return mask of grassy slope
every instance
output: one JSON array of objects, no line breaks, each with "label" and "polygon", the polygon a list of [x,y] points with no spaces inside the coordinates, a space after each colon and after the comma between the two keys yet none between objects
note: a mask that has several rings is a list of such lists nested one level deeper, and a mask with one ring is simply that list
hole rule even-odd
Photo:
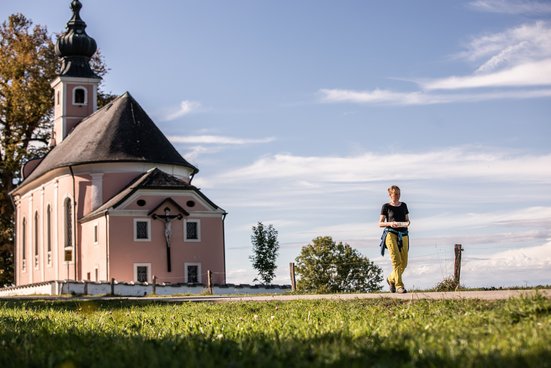
[{"label": "grassy slope", "polygon": [[393,367],[397,366],[510,367],[551,367],[551,300],[541,297],[490,302],[473,300],[408,302],[395,300],[311,301],[212,304],[200,303],[168,304],[163,303],[110,301],[94,302],[51,301],[29,302],[0,302],[0,367],[38,366],[43,367],[178,367],[182,366],[221,367],[300,367],[323,366],[363,367],[368,366]]}]

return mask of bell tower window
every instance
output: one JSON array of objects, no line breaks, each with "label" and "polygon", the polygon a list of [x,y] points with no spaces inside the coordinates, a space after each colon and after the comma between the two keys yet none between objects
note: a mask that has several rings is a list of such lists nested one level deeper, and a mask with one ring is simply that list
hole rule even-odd
[{"label": "bell tower window", "polygon": [[86,93],[86,89],[82,87],[76,87],[73,91],[73,104],[76,105],[84,105],[87,103],[86,100],[87,95]]}]

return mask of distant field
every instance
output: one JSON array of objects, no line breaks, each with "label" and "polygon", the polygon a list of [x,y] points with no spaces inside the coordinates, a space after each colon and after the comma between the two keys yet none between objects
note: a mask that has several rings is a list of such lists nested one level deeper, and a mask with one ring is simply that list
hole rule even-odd
[{"label": "distant field", "polygon": [[459,300],[430,300],[407,301],[390,299],[334,301],[242,302],[218,304],[204,303],[173,304],[147,301],[0,301],[0,367],[297,367],[328,366],[351,367],[551,367],[551,300],[540,296],[497,301]]}]

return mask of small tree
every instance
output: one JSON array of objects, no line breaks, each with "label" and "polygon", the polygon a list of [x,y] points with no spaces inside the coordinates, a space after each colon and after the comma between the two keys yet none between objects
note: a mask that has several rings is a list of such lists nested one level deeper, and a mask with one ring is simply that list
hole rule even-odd
[{"label": "small tree", "polygon": [[381,283],[383,279],[382,274],[382,269],[349,245],[341,242],[335,243],[330,236],[313,238],[312,244],[303,247],[300,254],[296,259],[295,271],[299,276],[297,287],[300,291],[323,293],[346,292],[367,292],[378,291],[382,289]]},{"label": "small tree", "polygon": [[279,243],[277,238],[278,232],[271,224],[266,227],[259,221],[257,225],[252,227],[253,233],[251,240],[253,247],[253,254],[249,257],[252,262],[253,266],[258,272],[258,278],[256,278],[252,281],[260,281],[264,284],[270,284],[275,277],[276,263],[279,247]]}]

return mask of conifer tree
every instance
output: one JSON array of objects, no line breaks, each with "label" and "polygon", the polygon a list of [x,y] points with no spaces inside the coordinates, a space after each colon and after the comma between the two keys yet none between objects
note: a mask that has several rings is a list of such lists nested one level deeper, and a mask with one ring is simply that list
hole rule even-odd
[{"label": "conifer tree", "polygon": [[252,281],[259,281],[263,284],[270,284],[275,277],[276,264],[279,248],[279,243],[277,238],[278,232],[271,224],[265,227],[262,222],[258,222],[257,226],[252,226],[253,234],[251,240],[253,247],[253,254],[249,257],[252,262],[253,266],[258,272],[258,278],[256,278]]}]

